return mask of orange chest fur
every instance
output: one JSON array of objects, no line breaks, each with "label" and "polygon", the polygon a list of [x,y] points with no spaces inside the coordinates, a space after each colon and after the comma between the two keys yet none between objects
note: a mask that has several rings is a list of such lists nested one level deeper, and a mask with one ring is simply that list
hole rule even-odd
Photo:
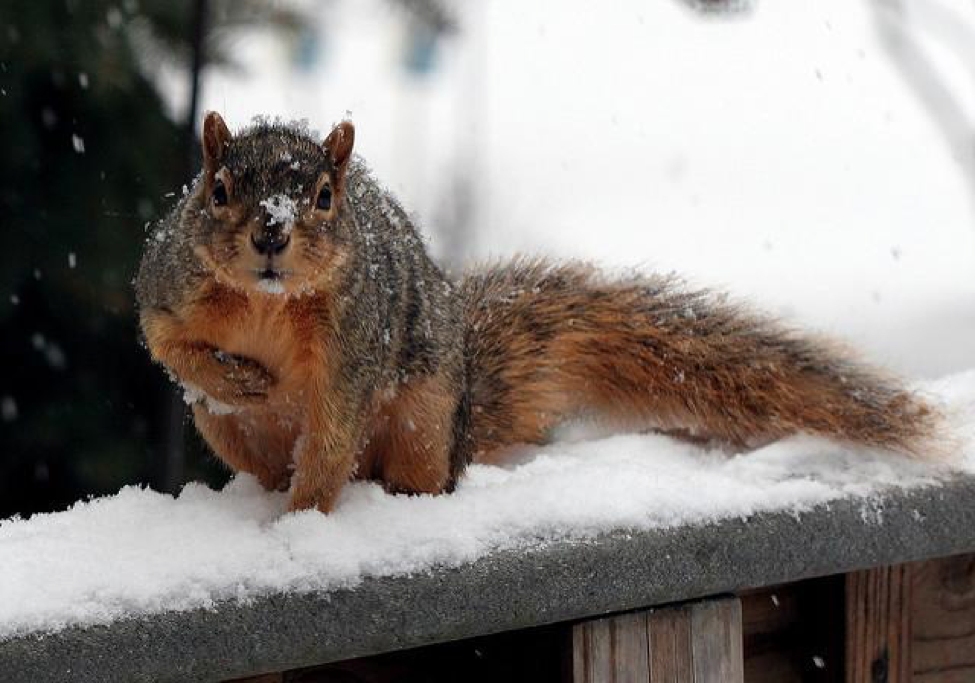
[{"label": "orange chest fur", "polygon": [[323,337],[325,312],[321,303],[309,298],[302,299],[271,295],[251,294],[247,295],[223,288],[214,287],[179,313],[182,331],[188,340],[201,342],[227,353],[253,359],[265,367],[277,379],[272,399],[298,398],[309,379],[324,372],[328,356],[326,352],[327,341]]}]

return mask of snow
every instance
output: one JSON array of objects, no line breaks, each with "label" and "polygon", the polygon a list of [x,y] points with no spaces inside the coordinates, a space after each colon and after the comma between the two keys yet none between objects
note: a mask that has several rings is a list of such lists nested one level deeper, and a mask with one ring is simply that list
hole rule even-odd
[{"label": "snow", "polygon": [[[336,12],[319,13],[332,59],[312,73],[296,73],[267,34],[249,35],[243,70],[207,69],[201,109],[218,109],[233,126],[256,115],[310,116],[321,129],[348,117],[357,125],[357,148],[427,229],[455,190],[455,176],[470,176],[472,234],[464,256],[480,259],[522,251],[592,259],[605,265],[682,272],[697,284],[720,286],[799,325],[845,338],[872,360],[914,377],[949,376],[922,386],[945,403],[954,440],[949,464],[924,463],[799,437],[731,458],[651,435],[575,436],[545,448],[523,449],[505,466],[473,466],[450,497],[393,497],[369,482],[348,485],[333,515],[285,514],[285,494],[263,492],[250,477],[240,476],[221,492],[190,484],[176,497],[132,487],[54,514],[0,522],[0,638],[169,610],[182,610],[279,591],[330,590],[369,578],[464,564],[501,549],[523,548],[560,539],[587,539],[610,529],[653,529],[750,515],[763,510],[801,511],[839,498],[858,497],[866,524],[883,524],[882,490],[936,484],[956,469],[975,473],[975,370],[975,328],[975,212],[960,155],[887,56],[870,2],[756,3],[754,12],[734,21],[702,21],[677,3],[620,2],[602,7],[597,23],[583,0],[513,4],[493,0],[461,9],[464,30],[444,46],[444,67],[419,87],[390,68],[389,49],[402,30],[377,1],[337,3]],[[972,120],[975,104],[970,72],[936,44],[937,68]],[[285,194],[262,201],[272,225],[293,223],[297,207]],[[3,397],[3,419],[17,419],[16,402]],[[433,246],[440,249],[450,233],[433,233]],[[42,108],[43,125],[54,126],[54,112]],[[326,31],[338,15],[342,31]]]},{"label": "snow", "polygon": [[456,567],[502,549],[519,549],[565,539],[583,541],[608,530],[648,530],[747,516],[765,510],[803,511],[838,498],[860,497],[865,523],[883,524],[883,506],[876,494],[891,488],[935,485],[958,470],[975,471],[975,371],[925,385],[922,389],[946,403],[954,430],[956,455],[944,463],[923,462],[885,453],[865,452],[807,437],[795,437],[734,458],[654,435],[626,434],[522,449],[505,466],[473,465],[452,495],[412,497],[386,494],[376,483],[356,482],[345,487],[336,510],[328,517],[313,511],[285,515],[286,494],[264,492],[250,476],[239,476],[220,492],[189,483],[177,497],[129,486],[116,495],[78,503],[68,511],[0,522],[0,639],[32,631],[53,631],[69,625],[107,623],[119,617],[211,606],[221,600],[245,600],[271,592],[325,590],[353,586],[364,578],[415,573],[438,567]]},{"label": "snow", "polygon": [[182,382],[181,385],[183,389],[183,400],[186,405],[192,405],[199,402],[204,404],[209,413],[216,415],[225,415],[232,414],[237,412],[237,408],[228,404],[222,402],[209,396],[198,387],[190,383]]},{"label": "snow", "polygon": [[46,360],[51,367],[56,369],[63,370],[67,364],[67,360],[63,350],[56,342],[46,339],[43,334],[36,332],[31,335],[31,343],[33,348],[44,355]]},{"label": "snow", "polygon": [[11,422],[17,419],[19,413],[16,401],[12,396],[6,395],[0,398],[0,418],[2,418],[4,422]]},{"label": "snow", "polygon": [[285,293],[285,289],[283,284],[279,280],[264,278],[257,282],[256,286],[259,291],[269,294],[279,295]]},{"label": "snow", "polygon": [[280,223],[283,227],[284,234],[288,234],[292,229],[297,216],[298,210],[297,204],[294,199],[283,193],[280,193],[269,197],[259,202],[260,206],[264,207],[268,215],[267,226],[273,226]]}]

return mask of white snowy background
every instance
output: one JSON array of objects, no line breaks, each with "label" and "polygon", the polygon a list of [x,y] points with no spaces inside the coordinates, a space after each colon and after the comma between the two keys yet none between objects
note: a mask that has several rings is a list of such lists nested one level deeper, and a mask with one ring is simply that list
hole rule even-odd
[{"label": "white snowy background", "polygon": [[[433,251],[459,262],[527,251],[686,274],[696,284],[718,286],[803,326],[845,338],[872,360],[895,369],[946,408],[954,441],[946,463],[933,465],[799,437],[730,459],[656,436],[619,435],[528,450],[506,467],[475,466],[453,496],[397,498],[368,483],[349,485],[334,515],[282,515],[286,500],[241,477],[221,493],[191,485],[177,498],[134,488],[54,514],[0,522],[0,637],[169,609],[186,609],[278,590],[330,589],[374,576],[459,565],[496,550],[563,538],[587,538],[612,528],[649,529],[780,509],[801,510],[842,496],[861,496],[867,521],[884,523],[877,495],[890,487],[935,484],[956,469],[975,471],[975,233],[972,126],[975,116],[975,55],[960,37],[975,36],[975,5],[959,2],[906,1],[903,17],[882,1],[759,2],[751,12],[732,19],[703,18],[672,0],[609,3],[596,12],[584,2],[477,2],[455,7],[461,30],[441,44],[433,72],[409,74],[399,64],[407,40],[401,11],[381,0],[337,0],[318,13],[308,37],[319,57],[296,59],[296,48],[259,31],[233,37],[244,70],[206,72],[202,104],[241,126],[257,114],[307,119],[324,134],[332,123],[349,116],[357,125],[357,149],[429,230]],[[931,71],[947,100],[933,100],[906,77],[883,42],[901,30]],[[159,67],[176,116],[187,100],[175,75]]]}]

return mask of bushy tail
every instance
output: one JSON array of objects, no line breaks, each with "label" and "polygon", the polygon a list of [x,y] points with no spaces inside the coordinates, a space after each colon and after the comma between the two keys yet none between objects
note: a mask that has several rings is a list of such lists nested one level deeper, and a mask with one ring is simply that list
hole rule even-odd
[{"label": "bushy tail", "polygon": [[510,444],[542,442],[556,424],[568,418],[590,416],[614,419],[626,424],[685,432],[692,436],[745,448],[798,432],[919,455],[936,428],[938,416],[924,401],[884,374],[858,363],[833,344],[797,333],[772,320],[742,309],[707,291],[688,291],[680,281],[670,277],[635,277],[612,281],[585,264],[550,265],[540,261],[521,261],[472,274],[462,283],[467,328],[472,444],[475,459]]}]

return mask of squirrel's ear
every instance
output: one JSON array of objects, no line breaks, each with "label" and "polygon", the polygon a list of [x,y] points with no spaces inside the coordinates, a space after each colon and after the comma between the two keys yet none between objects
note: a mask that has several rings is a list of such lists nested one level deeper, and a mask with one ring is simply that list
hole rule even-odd
[{"label": "squirrel's ear", "polygon": [[206,112],[203,127],[202,144],[203,150],[204,168],[209,174],[213,174],[219,169],[221,161],[228,145],[232,139],[231,133],[221,116],[215,111]]},{"label": "squirrel's ear", "polygon": [[355,131],[353,124],[348,121],[343,121],[334,127],[324,142],[323,146],[334,168],[340,172],[344,171],[346,165],[351,155],[354,143]]}]

